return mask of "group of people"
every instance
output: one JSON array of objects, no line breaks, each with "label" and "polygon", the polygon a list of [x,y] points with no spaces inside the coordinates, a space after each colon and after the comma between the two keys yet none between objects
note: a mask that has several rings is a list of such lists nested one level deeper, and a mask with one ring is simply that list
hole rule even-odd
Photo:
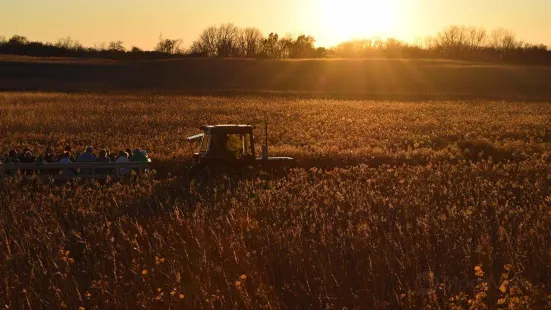
[{"label": "group of people", "polygon": [[[15,149],[9,151],[9,153],[0,158],[0,163],[34,163],[38,164],[51,163],[61,163],[84,162],[89,163],[93,162],[104,163],[117,162],[115,163],[134,162],[148,162],[148,156],[146,150],[135,149],[133,152],[129,147],[125,150],[121,150],[117,153],[113,153],[105,149],[101,149],[97,156],[94,152],[94,148],[91,146],[87,146],[84,152],[77,151],[76,153],[72,153],[72,148],[68,144],[65,148],[63,153],[57,156],[52,152],[51,148],[47,148],[43,154],[36,156],[28,149],[24,149],[22,153],[18,153]],[[118,170],[120,174],[125,174],[129,173],[130,169],[122,168]]]}]

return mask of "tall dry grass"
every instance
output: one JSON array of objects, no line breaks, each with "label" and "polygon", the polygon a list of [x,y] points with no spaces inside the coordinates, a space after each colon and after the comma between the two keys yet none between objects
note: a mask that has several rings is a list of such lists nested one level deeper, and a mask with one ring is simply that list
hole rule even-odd
[{"label": "tall dry grass", "polygon": [[[373,102],[258,99],[229,99],[198,97],[153,97],[2,93],[0,145],[5,148],[29,146],[36,149],[52,146],[91,144],[112,149],[137,145],[148,149],[160,172],[155,175],[106,184],[73,182],[62,184],[12,178],[0,183],[0,301],[11,308],[215,308],[270,309],[293,308],[361,309],[374,308],[550,308],[551,172],[549,146],[549,107],[539,103],[466,102]],[[296,156],[304,165],[324,164],[331,169],[297,169],[282,177],[249,170],[232,189],[221,187],[210,197],[201,197],[191,206],[183,190],[185,181],[177,171],[185,168],[188,149],[184,138],[202,123],[261,122],[266,114],[270,124],[272,152]]]}]

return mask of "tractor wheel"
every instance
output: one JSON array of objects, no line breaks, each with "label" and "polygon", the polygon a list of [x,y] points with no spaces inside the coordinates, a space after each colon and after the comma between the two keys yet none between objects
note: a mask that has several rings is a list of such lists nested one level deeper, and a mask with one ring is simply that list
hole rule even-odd
[{"label": "tractor wheel", "polygon": [[190,170],[188,178],[188,193],[192,195],[200,195],[204,198],[211,197],[218,192],[226,192],[228,189],[231,190],[236,187],[239,176],[238,170],[226,167],[212,166],[205,166]]}]

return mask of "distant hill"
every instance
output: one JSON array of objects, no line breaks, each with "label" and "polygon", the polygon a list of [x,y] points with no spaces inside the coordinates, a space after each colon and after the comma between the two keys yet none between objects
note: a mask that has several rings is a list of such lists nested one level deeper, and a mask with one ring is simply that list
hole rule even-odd
[{"label": "distant hill", "polygon": [[478,98],[512,100],[551,100],[551,67],[500,65],[470,62],[438,60],[366,59],[299,60],[221,59],[215,58],[190,58],[166,60],[120,61],[98,59],[44,58],[0,55],[0,91],[34,90],[68,92],[154,92],[233,95],[270,94],[315,97],[329,97],[375,99],[435,99]]}]

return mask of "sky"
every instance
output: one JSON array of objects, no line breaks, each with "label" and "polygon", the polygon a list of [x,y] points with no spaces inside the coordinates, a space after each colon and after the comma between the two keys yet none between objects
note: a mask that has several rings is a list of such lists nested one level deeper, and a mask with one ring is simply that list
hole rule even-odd
[{"label": "sky", "polygon": [[426,36],[433,36],[447,25],[481,26],[489,30],[503,27],[514,31],[519,39],[531,43],[543,43],[551,46],[551,0],[324,0],[100,0],[0,0],[0,36],[10,37],[15,34],[22,35],[36,41],[53,42],[68,36],[87,46],[96,46],[113,41],[121,40],[127,48],[135,46],[145,49],[153,49],[162,34],[163,38],[182,39],[185,46],[189,46],[207,26],[231,22],[240,27],[258,27],[265,35],[275,31],[281,35],[293,35],[306,34],[316,37],[316,45],[329,47],[350,39],[379,36],[383,38],[392,37],[413,43]]}]

